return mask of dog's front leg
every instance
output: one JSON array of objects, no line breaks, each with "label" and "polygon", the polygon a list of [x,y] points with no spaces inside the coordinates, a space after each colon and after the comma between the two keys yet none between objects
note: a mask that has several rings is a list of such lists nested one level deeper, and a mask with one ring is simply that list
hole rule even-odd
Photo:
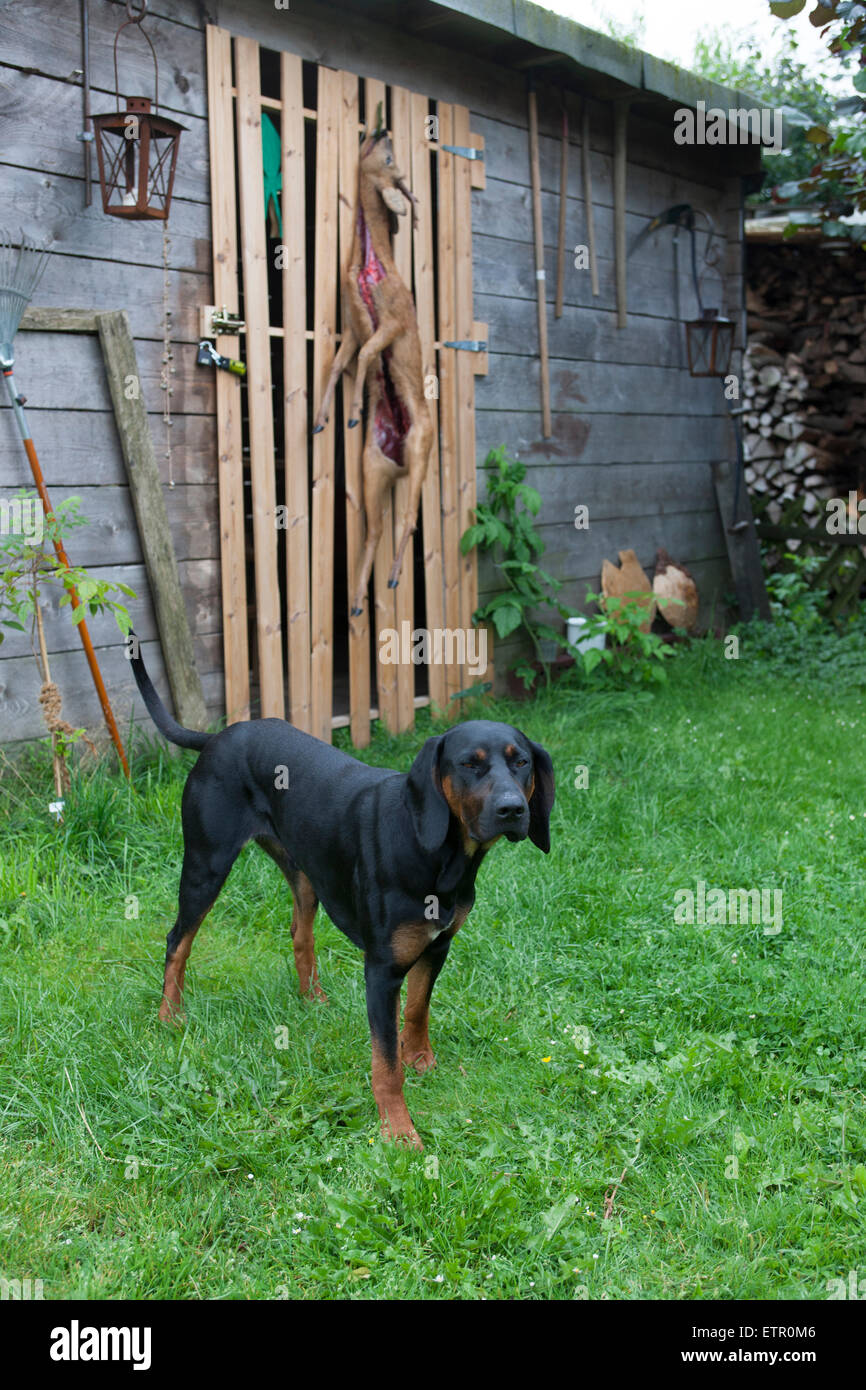
[{"label": "dog's front leg", "polygon": [[391,963],[371,963],[368,959],[365,963],[366,997],[372,1049],[372,1087],[378,1110],[383,1138],[410,1144],[419,1149],[423,1146],[410,1117],[403,1093],[403,1072],[398,1041],[400,990],[405,971]]},{"label": "dog's front leg", "polygon": [[443,933],[423,951],[408,972],[404,1024],[400,1039],[401,1058],[404,1065],[422,1073],[437,1065],[429,1037],[429,1009],[433,986],[446,958],[450,944],[451,933]]}]

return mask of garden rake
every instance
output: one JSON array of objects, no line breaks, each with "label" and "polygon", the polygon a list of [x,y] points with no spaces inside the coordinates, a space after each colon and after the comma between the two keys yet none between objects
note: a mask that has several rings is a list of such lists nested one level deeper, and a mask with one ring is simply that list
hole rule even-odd
[{"label": "garden rake", "polygon": [[[13,344],[22,316],[45,269],[49,252],[50,240],[41,246],[22,234],[15,240],[10,232],[0,230],[0,366],[7,385],[11,405],[23,442],[46,518],[53,519],[53,512],[36,451],[27,423],[23,408],[26,399],[17,390],[13,374],[14,357]],[[129,776],[129,767],[90,636],[85,621],[80,621],[77,626],[106,724],[126,775]],[[59,538],[54,540],[54,549],[61,564],[66,568],[71,568],[62,542]],[[81,606],[81,602],[73,587],[70,599],[73,610]]]}]

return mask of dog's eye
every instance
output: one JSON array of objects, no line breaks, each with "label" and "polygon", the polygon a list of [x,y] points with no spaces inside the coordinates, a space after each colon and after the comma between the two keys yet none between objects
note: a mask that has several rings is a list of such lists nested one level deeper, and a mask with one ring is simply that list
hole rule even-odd
[{"label": "dog's eye", "polygon": [[527,766],[528,760],[524,758],[516,760],[515,766],[520,767]]},{"label": "dog's eye", "polygon": [[469,769],[474,770],[476,766],[475,762],[470,760],[471,761],[462,761],[460,765],[465,768]]}]

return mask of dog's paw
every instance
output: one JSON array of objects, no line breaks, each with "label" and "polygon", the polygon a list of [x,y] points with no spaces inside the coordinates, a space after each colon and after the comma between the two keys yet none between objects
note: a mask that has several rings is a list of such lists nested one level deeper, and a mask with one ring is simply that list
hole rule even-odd
[{"label": "dog's paw", "polygon": [[381,1123],[381,1137],[384,1142],[390,1142],[406,1147],[410,1147],[419,1151],[423,1151],[423,1142],[412,1124],[405,1128],[392,1129],[386,1120]]}]

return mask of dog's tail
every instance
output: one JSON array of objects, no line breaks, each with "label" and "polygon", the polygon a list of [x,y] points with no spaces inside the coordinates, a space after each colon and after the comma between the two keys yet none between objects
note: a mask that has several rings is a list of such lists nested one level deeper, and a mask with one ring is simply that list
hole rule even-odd
[{"label": "dog's tail", "polygon": [[170,716],[160,699],[149,677],[140,653],[140,644],[134,632],[130,632],[128,639],[131,665],[140,694],[153,721],[163,736],[171,742],[184,748],[195,749],[202,749],[212,736],[208,733],[189,730],[181,726]]}]

